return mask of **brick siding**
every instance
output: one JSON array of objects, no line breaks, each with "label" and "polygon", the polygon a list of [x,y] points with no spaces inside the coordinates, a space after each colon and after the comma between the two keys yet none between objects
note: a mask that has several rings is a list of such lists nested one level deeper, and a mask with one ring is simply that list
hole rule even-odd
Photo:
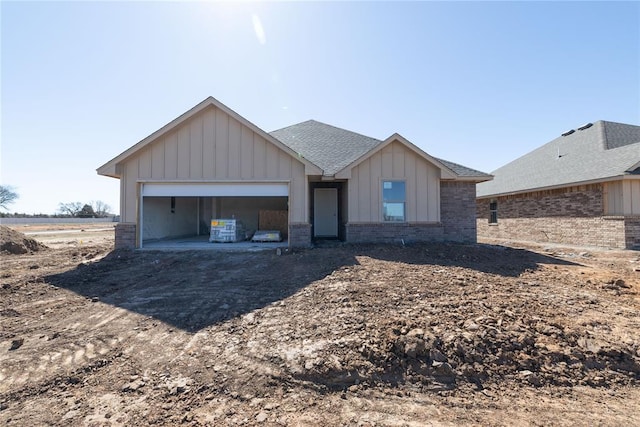
[{"label": "brick siding", "polygon": [[115,228],[115,249],[134,249],[136,246],[136,223],[118,223]]},{"label": "brick siding", "polygon": [[477,242],[477,228],[475,215],[476,207],[476,182],[454,182],[442,181],[440,186],[441,200],[441,221],[444,228],[444,240],[471,243]]},{"label": "brick siding", "polygon": [[288,231],[289,247],[307,247],[311,246],[311,225],[307,223],[294,223],[289,225]]},{"label": "brick siding", "polygon": [[511,218],[584,217],[595,217],[604,215],[603,200],[603,188],[602,184],[571,187],[561,189],[535,192],[495,198],[484,198],[477,200],[478,217],[489,218],[489,204],[491,200],[498,200],[498,219]]},{"label": "brick siding", "polygon": [[[560,189],[493,198],[482,198],[477,200],[477,232],[479,238],[564,244],[613,248],[630,248],[640,243],[640,217],[604,216],[603,189],[602,183],[584,186],[577,186]],[[489,205],[492,200],[497,200],[498,224],[489,224]]]},{"label": "brick siding", "polygon": [[496,225],[489,225],[487,219],[478,219],[478,238],[490,238],[502,240],[525,241],[545,243],[556,243],[583,246],[594,246],[612,248],[623,248],[627,247],[625,240],[625,217],[605,217],[583,218],[559,217],[549,217],[547,218],[516,218],[500,219]]},{"label": "brick siding", "polygon": [[346,232],[345,241],[352,243],[403,243],[408,243],[420,241],[443,241],[444,237],[443,226],[438,223],[348,223],[345,227]]},{"label": "brick siding", "polygon": [[631,217],[625,217],[625,228],[626,246],[627,248],[640,249],[640,216],[635,216]]}]

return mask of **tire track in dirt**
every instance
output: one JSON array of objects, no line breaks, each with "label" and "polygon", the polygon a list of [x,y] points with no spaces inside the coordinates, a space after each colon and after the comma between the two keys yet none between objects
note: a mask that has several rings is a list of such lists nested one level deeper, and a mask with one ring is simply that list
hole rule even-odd
[{"label": "tire track in dirt", "polygon": [[[121,342],[126,339],[126,335],[115,336],[102,330],[105,325],[121,325],[119,329],[134,331],[136,317],[122,308],[114,310],[106,305],[104,310],[88,314],[86,310],[95,308],[95,304],[85,304],[84,307],[76,307],[76,312],[63,319],[61,323],[50,324],[49,331],[36,329],[22,336],[25,344],[13,351],[0,352],[0,394],[21,387],[28,383],[47,381],[53,377],[81,369],[95,361],[117,351]],[[0,342],[0,348],[8,348],[12,340]]]},{"label": "tire track in dirt", "polygon": [[[23,257],[23,267],[0,288],[0,309],[5,311],[0,330],[0,371],[4,360],[24,358],[30,378],[5,392],[0,380],[0,424],[31,425],[387,425],[507,425],[515,423],[535,425],[568,425],[582,419],[600,425],[634,425],[638,388],[631,375],[636,369],[638,336],[637,293],[636,276],[620,276],[621,269],[608,267],[597,277],[588,266],[562,262],[527,252],[489,248],[433,245],[408,248],[368,247],[341,247],[295,252],[286,256],[201,253],[171,254],[144,252],[111,254],[99,263],[87,262],[73,252],[49,253],[52,272],[32,268],[34,258]],[[453,365],[457,389],[446,389],[436,384],[436,364],[444,357]],[[13,333],[26,339],[22,348],[7,352]],[[481,390],[466,379],[483,374]],[[576,382],[559,387],[556,373]],[[622,278],[631,288],[610,285],[613,278]],[[534,375],[542,384],[538,387],[526,378]],[[521,346],[506,353],[505,345]],[[62,294],[69,299],[53,301]]]},{"label": "tire track in dirt", "polygon": [[57,375],[62,375],[92,363],[96,358],[103,357],[115,351],[120,340],[113,337],[92,337],[90,341],[82,343],[71,342],[52,346],[48,349],[41,346],[38,353],[30,352],[28,344],[20,349],[24,351],[18,356],[14,351],[11,358],[4,356],[0,359],[1,366],[0,373],[0,394],[23,386],[28,383],[39,382]]}]

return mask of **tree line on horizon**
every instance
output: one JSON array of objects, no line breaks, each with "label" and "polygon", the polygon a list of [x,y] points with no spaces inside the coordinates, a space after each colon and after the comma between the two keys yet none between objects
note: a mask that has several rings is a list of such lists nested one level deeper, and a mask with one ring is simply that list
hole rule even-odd
[{"label": "tree line on horizon", "polygon": [[[111,206],[99,200],[87,203],[77,202],[60,202],[56,214],[42,214],[10,213],[0,212],[0,217],[31,218],[102,218],[116,216],[111,212]],[[10,205],[14,203],[19,197],[18,193],[10,186],[0,185],[0,208],[8,211]]]}]

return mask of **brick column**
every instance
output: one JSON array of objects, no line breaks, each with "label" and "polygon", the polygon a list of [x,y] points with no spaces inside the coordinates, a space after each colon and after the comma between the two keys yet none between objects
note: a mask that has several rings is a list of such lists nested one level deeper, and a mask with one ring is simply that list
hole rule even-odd
[{"label": "brick column", "polygon": [[470,243],[475,243],[477,239],[476,210],[476,182],[457,182],[441,181],[441,221],[444,228],[444,239],[450,241],[454,241]]},{"label": "brick column", "polygon": [[295,223],[293,224],[289,224],[289,231],[288,235],[289,243],[289,247],[311,247],[311,225],[307,223]]},{"label": "brick column", "polygon": [[136,223],[118,223],[115,228],[115,249],[134,249],[136,246]]},{"label": "brick column", "polygon": [[628,249],[640,249],[640,216],[629,216],[625,218],[625,247]]}]

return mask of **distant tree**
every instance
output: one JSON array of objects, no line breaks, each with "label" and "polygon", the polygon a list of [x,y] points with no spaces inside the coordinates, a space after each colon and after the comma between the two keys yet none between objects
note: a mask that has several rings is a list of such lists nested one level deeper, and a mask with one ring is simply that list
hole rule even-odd
[{"label": "distant tree", "polygon": [[81,218],[92,218],[96,217],[96,214],[93,208],[90,204],[84,204],[77,216]]},{"label": "distant tree", "polygon": [[15,202],[16,198],[17,200],[19,196],[15,191],[14,192],[12,187],[8,186],[0,186],[0,207],[8,211],[8,206]]},{"label": "distant tree", "polygon": [[91,205],[95,213],[96,217],[104,217],[109,216],[111,208],[109,205],[99,200],[91,202]]},{"label": "distant tree", "polygon": [[64,215],[73,217],[77,217],[82,210],[84,206],[81,202],[70,202],[68,203],[60,203],[58,209],[59,212]]}]

